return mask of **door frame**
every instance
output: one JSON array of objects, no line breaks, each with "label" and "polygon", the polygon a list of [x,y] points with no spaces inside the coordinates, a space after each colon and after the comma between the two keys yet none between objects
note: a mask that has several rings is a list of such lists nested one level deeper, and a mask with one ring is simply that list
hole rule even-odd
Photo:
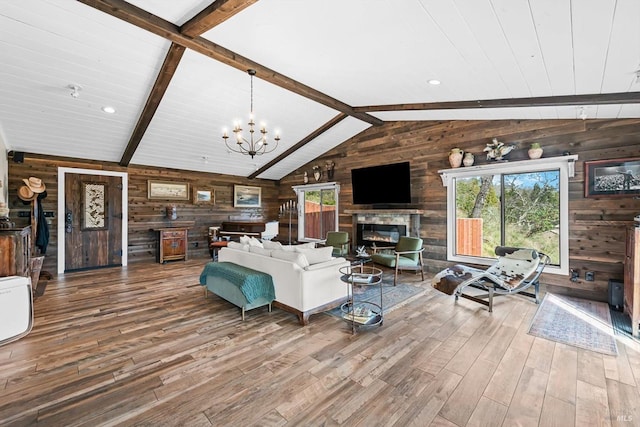
[{"label": "door frame", "polygon": [[128,260],[128,252],[127,248],[128,236],[128,173],[102,170],[62,167],[58,167],[58,212],[57,231],[58,235],[57,260],[57,274],[64,274],[65,270],[65,225],[64,216],[66,201],[65,186],[66,174],[76,174],[106,176],[119,176],[122,180],[122,219],[121,242],[122,254],[121,261],[123,267],[127,266]]}]

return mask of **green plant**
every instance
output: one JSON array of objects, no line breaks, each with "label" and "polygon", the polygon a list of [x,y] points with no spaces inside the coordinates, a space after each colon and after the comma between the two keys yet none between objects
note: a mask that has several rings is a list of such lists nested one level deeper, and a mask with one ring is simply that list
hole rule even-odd
[{"label": "green plant", "polygon": [[532,143],[530,148],[532,149],[536,149],[541,148],[540,143],[536,142]]}]

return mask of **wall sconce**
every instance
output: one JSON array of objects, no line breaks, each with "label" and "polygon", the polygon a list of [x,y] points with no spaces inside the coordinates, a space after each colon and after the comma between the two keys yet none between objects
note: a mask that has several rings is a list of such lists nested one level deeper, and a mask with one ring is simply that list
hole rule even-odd
[{"label": "wall sconce", "polygon": [[326,167],[328,180],[333,180],[334,174],[334,170],[335,164],[332,160],[331,162],[326,162]]}]

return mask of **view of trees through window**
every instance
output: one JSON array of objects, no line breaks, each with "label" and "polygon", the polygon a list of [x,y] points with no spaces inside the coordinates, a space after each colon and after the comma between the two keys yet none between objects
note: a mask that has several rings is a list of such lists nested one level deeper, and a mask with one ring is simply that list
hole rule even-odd
[{"label": "view of trees through window", "polygon": [[520,247],[531,247],[549,255],[554,265],[560,264],[560,175],[559,171],[542,171],[540,172],[491,175],[463,178],[456,178],[456,254],[495,258],[495,246],[502,245]]},{"label": "view of trees through window", "polygon": [[334,188],[329,189],[311,190],[304,192],[304,234],[305,238],[314,239],[325,239],[327,231],[334,231],[336,227],[335,225],[336,219],[336,200],[337,194]]}]

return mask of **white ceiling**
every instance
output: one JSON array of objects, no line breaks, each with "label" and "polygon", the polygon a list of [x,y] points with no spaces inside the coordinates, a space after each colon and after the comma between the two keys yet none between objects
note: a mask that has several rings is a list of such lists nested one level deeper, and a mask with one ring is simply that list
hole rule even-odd
[{"label": "white ceiling", "polygon": [[[640,92],[640,0],[260,0],[201,36],[206,39],[352,107],[415,103],[483,100],[629,92]],[[0,0],[0,136],[10,150],[120,162],[169,48],[170,41],[75,0]],[[228,151],[221,138],[222,128],[230,128],[236,119],[248,119],[250,79],[246,72],[187,49],[167,90],[130,163],[135,164],[248,176],[340,114],[337,110],[260,79],[259,73],[254,80],[254,109],[258,121],[267,123],[268,130],[280,129],[282,138],[276,151],[253,159]],[[383,121],[469,119],[541,119],[578,118],[581,110],[577,106],[536,107],[369,112]],[[258,177],[277,180],[372,125],[350,116],[262,173]],[[131,4],[178,26],[188,21],[214,0],[130,0]],[[619,105],[585,105],[588,118],[640,117],[640,104]],[[82,86],[79,98],[70,97],[70,83]],[[110,116],[100,110],[107,104],[118,110]],[[441,79],[441,86],[428,85],[428,79]]]}]

